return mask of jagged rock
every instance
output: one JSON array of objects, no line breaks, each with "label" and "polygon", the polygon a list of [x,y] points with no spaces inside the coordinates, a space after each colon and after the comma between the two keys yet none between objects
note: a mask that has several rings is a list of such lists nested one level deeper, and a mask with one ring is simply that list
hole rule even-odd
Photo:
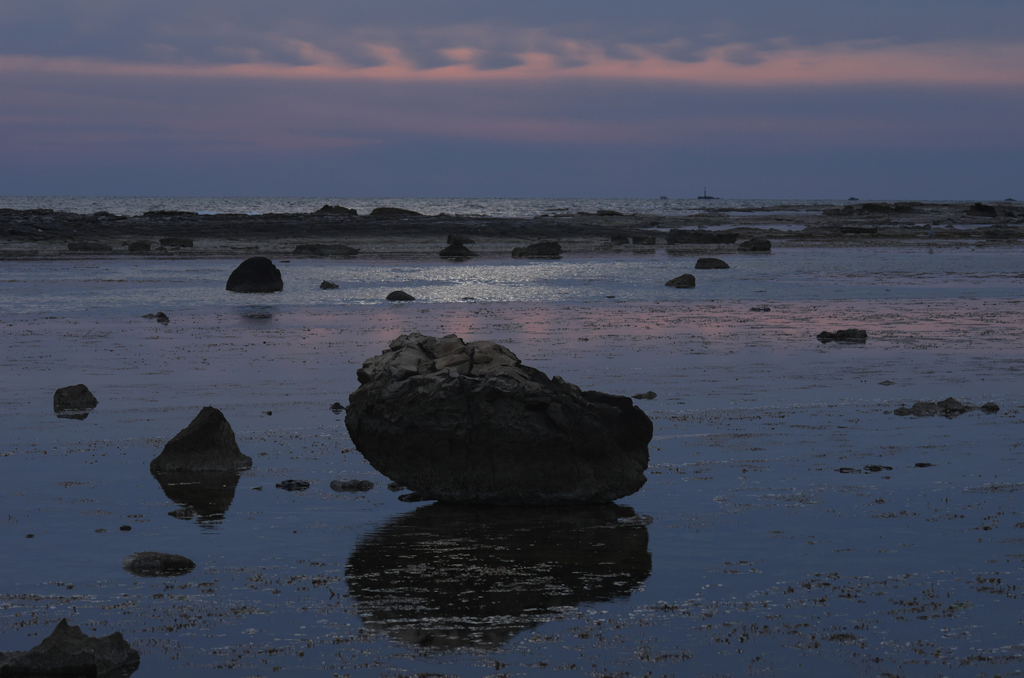
[{"label": "jagged rock", "polygon": [[107,244],[91,242],[81,242],[75,241],[73,242],[69,242],[67,246],[68,250],[74,252],[109,252],[113,250],[112,246]]},{"label": "jagged rock", "polygon": [[171,439],[165,446],[162,452],[150,463],[150,470],[154,473],[174,471],[202,472],[207,471],[238,471],[250,468],[253,460],[239,451],[232,428],[222,413],[216,408],[208,406],[203,408],[190,424]]},{"label": "jagged rock", "polygon": [[711,231],[671,229],[666,239],[667,245],[680,244],[734,244],[737,238],[737,234]]},{"label": "jagged rock", "polygon": [[0,653],[0,674],[4,677],[61,677],[70,678],[113,675],[128,676],[140,665],[140,655],[124,639],[120,631],[104,637],[91,637],[82,632],[79,626],[70,626],[66,619],[62,619],[51,634],[32,650]]},{"label": "jagged rock", "polygon": [[310,487],[310,483],[304,480],[288,479],[274,485],[276,488],[288,491],[305,491]]},{"label": "jagged rock", "polygon": [[965,404],[953,398],[948,398],[938,402],[920,401],[916,402],[909,408],[903,406],[894,410],[893,414],[897,416],[905,416],[912,415],[918,417],[929,417],[940,415],[950,419],[965,413],[979,410],[991,414],[999,411],[998,405],[992,401],[980,406],[973,406]]},{"label": "jagged rock", "polygon": [[651,246],[656,245],[656,236],[634,236],[632,239],[632,244],[635,245]]},{"label": "jagged rock", "polygon": [[320,283],[320,289],[325,290],[338,289],[339,285],[335,283],[331,282],[325,280]]},{"label": "jagged rock", "polygon": [[847,329],[834,332],[821,331],[816,338],[823,343],[834,342],[855,343],[864,343],[867,338],[867,331],[858,329]]},{"label": "jagged rock", "polygon": [[84,384],[78,384],[73,386],[63,387],[56,390],[53,397],[53,404],[54,412],[59,415],[66,412],[79,412],[93,409],[98,405],[98,401]]},{"label": "jagged rock", "polygon": [[743,252],[771,252],[771,244],[770,240],[762,238],[757,238],[739,243],[737,246],[738,251]]},{"label": "jagged rock", "polygon": [[453,334],[439,339],[415,333],[398,337],[382,355],[368,359],[356,373],[361,385],[351,396],[345,424],[356,447],[377,470],[425,498],[456,502],[511,505],[602,503],[632,494],[644,486],[652,422],[629,398],[582,390],[558,377],[549,379],[543,372],[524,365],[508,348],[484,340],[467,344]]},{"label": "jagged rock", "polygon": [[696,261],[695,269],[728,269],[729,265],[722,260],[710,257],[701,257]]},{"label": "jagged rock", "polygon": [[371,216],[424,216],[420,213],[415,211],[399,208],[385,206],[374,208],[371,212]]},{"label": "jagged rock", "polygon": [[358,254],[360,250],[358,248],[354,248],[339,244],[330,245],[320,244],[303,244],[295,246],[293,253],[297,255],[330,256],[354,256]]},{"label": "jagged rock", "polygon": [[416,299],[413,296],[401,290],[397,290],[390,293],[386,296],[386,300],[391,301],[412,301]]},{"label": "jagged rock", "polygon": [[329,487],[336,492],[366,492],[372,489],[374,485],[371,481],[365,480],[332,480]]},{"label": "jagged rock", "polygon": [[694,288],[696,282],[695,277],[691,274],[684,274],[672,279],[665,283],[666,286],[677,288]]},{"label": "jagged rock", "polygon": [[189,238],[170,237],[159,239],[159,244],[164,247],[185,247],[192,248],[194,245],[193,240]]},{"label": "jagged rock", "polygon": [[270,259],[260,256],[248,258],[243,262],[230,274],[226,286],[227,291],[245,293],[266,293],[283,291],[283,282],[280,272]]},{"label": "jagged rock", "polygon": [[460,242],[455,242],[439,252],[439,256],[449,258],[461,258],[478,256],[477,253],[471,251]]},{"label": "jagged rock", "polygon": [[328,204],[326,204],[315,212],[315,214],[337,214],[349,216],[357,216],[358,214],[357,210],[348,208],[338,205],[333,206]]},{"label": "jagged rock", "polygon": [[552,241],[542,241],[544,242],[533,243],[524,247],[517,247],[512,250],[512,257],[517,258],[555,258],[560,257],[562,253],[562,249],[559,243]]},{"label": "jagged rock", "polygon": [[123,569],[138,576],[154,577],[163,576],[175,576],[187,574],[197,566],[190,558],[175,554],[147,551],[134,553],[125,558],[122,564]]}]

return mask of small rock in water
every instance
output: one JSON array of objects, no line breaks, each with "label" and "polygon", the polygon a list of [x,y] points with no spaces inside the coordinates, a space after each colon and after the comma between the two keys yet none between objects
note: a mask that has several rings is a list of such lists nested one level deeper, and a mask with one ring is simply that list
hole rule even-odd
[{"label": "small rock in water", "polygon": [[390,293],[386,296],[386,300],[391,301],[411,301],[415,300],[415,297],[401,290],[397,290]]},{"label": "small rock in water", "polygon": [[727,263],[720,259],[709,257],[702,257],[697,260],[695,267],[697,269],[726,269],[730,268]]},{"label": "small rock in water", "polygon": [[862,343],[866,342],[867,334],[866,330],[854,329],[847,329],[834,332],[821,331],[816,338],[823,343],[833,342],[831,341],[846,343]]},{"label": "small rock in water", "polygon": [[641,399],[652,400],[656,398],[657,394],[652,391],[647,391],[649,392],[636,394],[632,397],[635,399]]},{"label": "small rock in water", "polygon": [[168,515],[175,518],[183,520],[189,520],[193,518],[195,514],[195,510],[191,507],[181,507],[172,511],[168,512]]},{"label": "small rock in water", "polygon": [[684,274],[672,279],[665,283],[666,286],[677,288],[694,288],[696,282],[695,277],[691,274]]},{"label": "small rock in water", "polygon": [[340,288],[338,284],[324,280],[320,285],[320,289],[325,290],[336,289]]},{"label": "small rock in water", "polygon": [[479,256],[476,253],[471,251],[461,243],[453,243],[439,252],[439,256],[446,258],[462,258]]},{"label": "small rock in water", "polygon": [[65,618],[60,620],[52,634],[31,650],[0,653],[0,675],[7,677],[33,676],[42,677],[128,676],[139,666],[140,656],[124,639],[120,631],[104,637],[91,637],[82,632],[79,626],[70,626]]},{"label": "small rock in water", "polygon": [[771,308],[766,305],[762,306],[758,306],[752,307],[750,309],[751,312],[770,312]]},{"label": "small rock in water", "polygon": [[[92,410],[98,405],[98,401],[84,384],[80,384],[57,389],[53,397],[53,404],[54,412],[59,415],[70,412],[76,418],[84,419],[88,414],[87,410]],[[75,416],[76,414],[85,416]]]},{"label": "small rock in water", "polygon": [[335,480],[330,482],[330,488],[336,492],[365,492],[371,490],[374,486],[373,482],[366,480]]},{"label": "small rock in water", "polygon": [[925,468],[934,466],[934,464],[933,463],[925,462],[919,462],[914,464],[915,468]]},{"label": "small rock in water", "polygon": [[300,480],[288,479],[275,485],[277,488],[288,491],[304,491],[310,487],[310,483],[308,481]]},{"label": "small rock in water", "polygon": [[186,574],[192,571],[196,566],[194,562],[186,557],[174,554],[148,551],[134,553],[123,560],[122,566],[126,571],[139,576],[174,576]]},{"label": "small rock in water", "polygon": [[268,410],[262,413],[267,416],[272,416],[273,412]]},{"label": "small rock in water", "polygon": [[967,405],[953,398],[948,398],[938,402],[920,401],[916,402],[909,408],[904,406],[894,409],[893,414],[897,416],[905,416],[912,415],[918,417],[929,417],[940,415],[950,419],[967,412],[979,410],[988,413],[995,413],[999,411],[998,405],[993,402],[986,403],[980,406]]},{"label": "small rock in water", "polygon": [[25,534],[26,538],[31,539],[35,537],[35,536],[33,533]]},{"label": "small rock in water", "polygon": [[127,525],[123,525],[119,527],[119,530],[123,532],[127,532],[132,530],[131,526]]},{"label": "small rock in water", "polygon": [[268,293],[283,291],[283,283],[280,271],[274,265],[271,260],[265,257],[258,256],[249,258],[240,264],[230,275],[226,284],[226,289],[233,292],[248,293]]},{"label": "small rock in water", "polygon": [[142,318],[147,319],[155,319],[158,323],[165,324],[169,323],[169,318],[163,311],[155,313],[151,313],[141,316]]},{"label": "small rock in water", "polygon": [[878,383],[880,384],[878,385],[888,386],[895,385],[895,382],[894,382],[890,380],[886,380]]},{"label": "small rock in water", "polygon": [[562,247],[558,242],[550,241],[542,241],[544,242],[533,243],[524,247],[518,247],[513,249],[511,254],[513,258],[560,258],[562,253]]},{"label": "small rock in water", "polygon": [[107,533],[107,530],[104,528],[98,528],[93,532],[101,534],[103,533]]},{"label": "small rock in water", "polygon": [[742,242],[737,245],[737,250],[741,252],[771,252],[771,244],[770,240],[762,238],[757,238]]},{"label": "small rock in water", "polygon": [[346,409],[340,402],[334,402],[330,407],[331,411],[338,414]]},{"label": "small rock in water", "polygon": [[152,473],[171,471],[217,471],[244,470],[251,467],[252,459],[240,452],[230,425],[220,411],[208,406],[203,408],[190,424],[171,439],[165,446],[161,454],[151,462],[150,467]]}]

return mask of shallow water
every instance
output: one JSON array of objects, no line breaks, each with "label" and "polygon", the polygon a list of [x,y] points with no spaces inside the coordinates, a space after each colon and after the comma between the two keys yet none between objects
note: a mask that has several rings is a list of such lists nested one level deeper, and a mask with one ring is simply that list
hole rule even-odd
[{"label": "shallow water", "polygon": [[[222,288],[233,261],[4,262],[1,311],[0,516],[0,650],[28,649],[64,617],[97,635],[119,630],[144,654],[138,675],[311,673],[349,675],[534,675],[556,668],[568,675],[962,675],[1014,675],[1022,672],[1024,553],[1021,373],[1024,363],[1019,255],[1014,249],[942,252],[784,250],[767,257],[731,257],[729,271],[699,271],[696,290],[667,289],[662,282],[693,267],[662,256],[497,264],[294,262],[283,265],[285,293],[241,299]],[[500,341],[531,365],[583,386],[626,395],[653,390],[657,399],[637,402],[656,423],[647,486],[615,506],[584,510],[481,510],[405,504],[351,446],[340,417],[327,407],[356,388],[355,368],[400,333],[414,331]],[[201,495],[152,477],[147,466],[166,442],[207,403],[222,408],[254,468]],[[136,579],[120,568],[122,558],[141,549],[181,553],[199,564],[189,576]],[[973,404],[996,401],[1001,412],[915,420],[890,414],[900,404],[952,396]],[[86,382],[101,403],[85,420],[58,419],[50,406],[56,387]],[[813,339],[820,330],[867,328],[866,345],[824,345]],[[366,478],[376,486],[365,494],[335,493],[327,485],[338,478]],[[423,301],[388,305],[378,299],[399,286]],[[311,481],[304,493],[274,488],[287,477]],[[189,521],[167,515],[184,504],[201,513]],[[159,309],[171,316],[167,326],[138,316]],[[346,284],[331,292],[315,288],[323,278]]]}]

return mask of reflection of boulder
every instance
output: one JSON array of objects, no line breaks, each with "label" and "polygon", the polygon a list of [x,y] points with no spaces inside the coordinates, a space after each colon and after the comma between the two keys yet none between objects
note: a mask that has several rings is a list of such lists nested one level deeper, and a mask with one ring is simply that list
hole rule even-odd
[{"label": "reflection of boulder", "polygon": [[233,500],[239,479],[239,474],[235,472],[195,472],[179,471],[175,472],[152,473],[168,499],[186,509],[191,509],[198,516],[197,521],[201,524],[219,522],[223,519]]},{"label": "reflection of boulder", "polygon": [[0,652],[0,676],[113,676],[128,677],[139,667],[140,655],[124,639],[120,631],[104,637],[91,637],[82,632],[79,626],[72,626],[63,618],[57,625],[52,634],[35,647],[26,652]]},{"label": "reflection of boulder", "polygon": [[564,608],[626,597],[650,576],[652,565],[646,528],[631,509],[616,504],[552,508],[532,507],[511,508],[433,504],[398,517],[363,538],[354,549],[346,566],[346,582],[367,627],[384,631],[393,638],[416,645],[444,648],[500,645],[522,631],[563,615]]}]

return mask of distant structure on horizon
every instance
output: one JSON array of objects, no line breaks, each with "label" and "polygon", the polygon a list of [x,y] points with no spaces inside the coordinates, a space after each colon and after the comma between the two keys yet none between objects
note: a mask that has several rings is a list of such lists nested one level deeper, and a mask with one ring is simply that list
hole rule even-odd
[{"label": "distant structure on horizon", "polygon": [[697,197],[697,199],[711,200],[716,199],[720,199],[714,196],[709,196],[707,193],[706,187],[705,186],[703,195]]}]

